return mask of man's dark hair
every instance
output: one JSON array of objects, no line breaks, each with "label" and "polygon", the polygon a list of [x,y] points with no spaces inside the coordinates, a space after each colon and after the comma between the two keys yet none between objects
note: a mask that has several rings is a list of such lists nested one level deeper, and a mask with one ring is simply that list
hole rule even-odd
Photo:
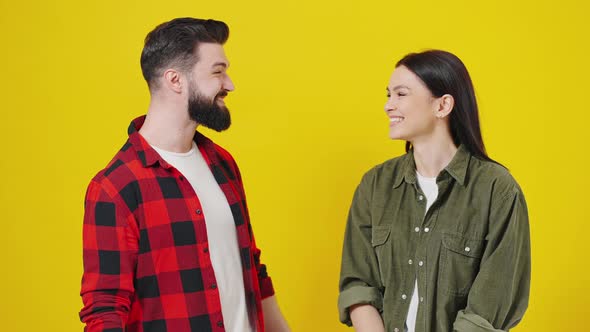
[{"label": "man's dark hair", "polygon": [[167,22],[163,23],[158,26],[146,36],[143,50],[141,56],[141,66],[143,75],[150,89],[157,87],[156,78],[161,75],[163,70],[173,67],[185,72],[191,70],[198,60],[198,48],[200,43],[215,43],[223,45],[227,40],[229,36],[229,27],[223,22],[210,19],[206,20],[193,18],[177,18]]}]

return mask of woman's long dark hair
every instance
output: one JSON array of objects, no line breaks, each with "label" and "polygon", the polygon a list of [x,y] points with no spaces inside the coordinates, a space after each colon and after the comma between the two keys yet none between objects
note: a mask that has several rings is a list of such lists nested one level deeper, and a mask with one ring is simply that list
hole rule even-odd
[{"label": "woman's long dark hair", "polygon": [[[409,53],[396,64],[396,68],[400,66],[406,67],[421,79],[436,98],[440,97],[446,94],[453,96],[454,100],[454,107],[450,115],[450,127],[452,138],[456,146],[464,145],[471,154],[482,159],[495,162],[487,155],[481,134],[477,104],[471,78],[465,66],[459,58],[451,53],[439,50],[431,50],[419,53]],[[406,141],[406,152],[411,149],[411,143]]]}]

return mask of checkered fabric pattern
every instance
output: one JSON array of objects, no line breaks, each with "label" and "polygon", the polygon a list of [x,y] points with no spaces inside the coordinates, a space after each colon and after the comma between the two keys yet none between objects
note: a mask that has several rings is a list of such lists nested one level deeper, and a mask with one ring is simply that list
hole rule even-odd
[{"label": "checkered fabric pattern", "polygon": [[[79,317],[86,325],[85,332],[185,332],[218,332],[225,331],[219,295],[208,249],[206,226],[199,200],[187,179],[158,155],[138,132],[145,119],[144,115],[134,120],[129,127],[129,139],[105,169],[93,178],[86,193],[83,232],[83,248],[84,270],[82,281],[81,294],[84,305]],[[249,218],[241,177],[237,166],[230,154],[197,131],[194,139],[228,201],[235,221],[242,261],[244,286],[250,318],[258,331],[264,331],[261,300],[274,294],[272,283],[259,259],[260,252],[255,243]]]}]

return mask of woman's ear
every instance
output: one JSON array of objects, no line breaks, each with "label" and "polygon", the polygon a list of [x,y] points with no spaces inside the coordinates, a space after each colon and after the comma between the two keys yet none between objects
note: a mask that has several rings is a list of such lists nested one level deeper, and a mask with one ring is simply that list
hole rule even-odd
[{"label": "woman's ear", "polygon": [[441,119],[446,117],[450,114],[454,107],[454,100],[453,96],[449,94],[446,94],[436,99],[438,102],[437,108],[435,114],[437,118],[441,118]]}]

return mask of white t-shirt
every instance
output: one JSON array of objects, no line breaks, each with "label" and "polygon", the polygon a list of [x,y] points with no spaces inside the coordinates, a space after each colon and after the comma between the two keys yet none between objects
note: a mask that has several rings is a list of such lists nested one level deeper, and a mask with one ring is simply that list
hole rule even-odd
[{"label": "white t-shirt", "polygon": [[191,150],[186,153],[179,153],[171,152],[152,146],[163,159],[177,169],[188,180],[195,192],[200,202],[205,219],[209,246],[209,252],[220,297],[225,329],[229,332],[246,332],[253,331],[249,321],[246,303],[242,267],[235,223],[227,199],[215,179],[210,169],[194,141]]},{"label": "white t-shirt", "polygon": [[[432,178],[424,177],[417,172],[416,171],[419,186],[426,197],[426,205],[425,214],[429,209],[438,196],[438,187],[436,181],[436,177]],[[406,332],[414,332],[416,323],[419,301],[418,284],[416,278],[414,290],[411,299],[409,309],[406,321]]]}]

